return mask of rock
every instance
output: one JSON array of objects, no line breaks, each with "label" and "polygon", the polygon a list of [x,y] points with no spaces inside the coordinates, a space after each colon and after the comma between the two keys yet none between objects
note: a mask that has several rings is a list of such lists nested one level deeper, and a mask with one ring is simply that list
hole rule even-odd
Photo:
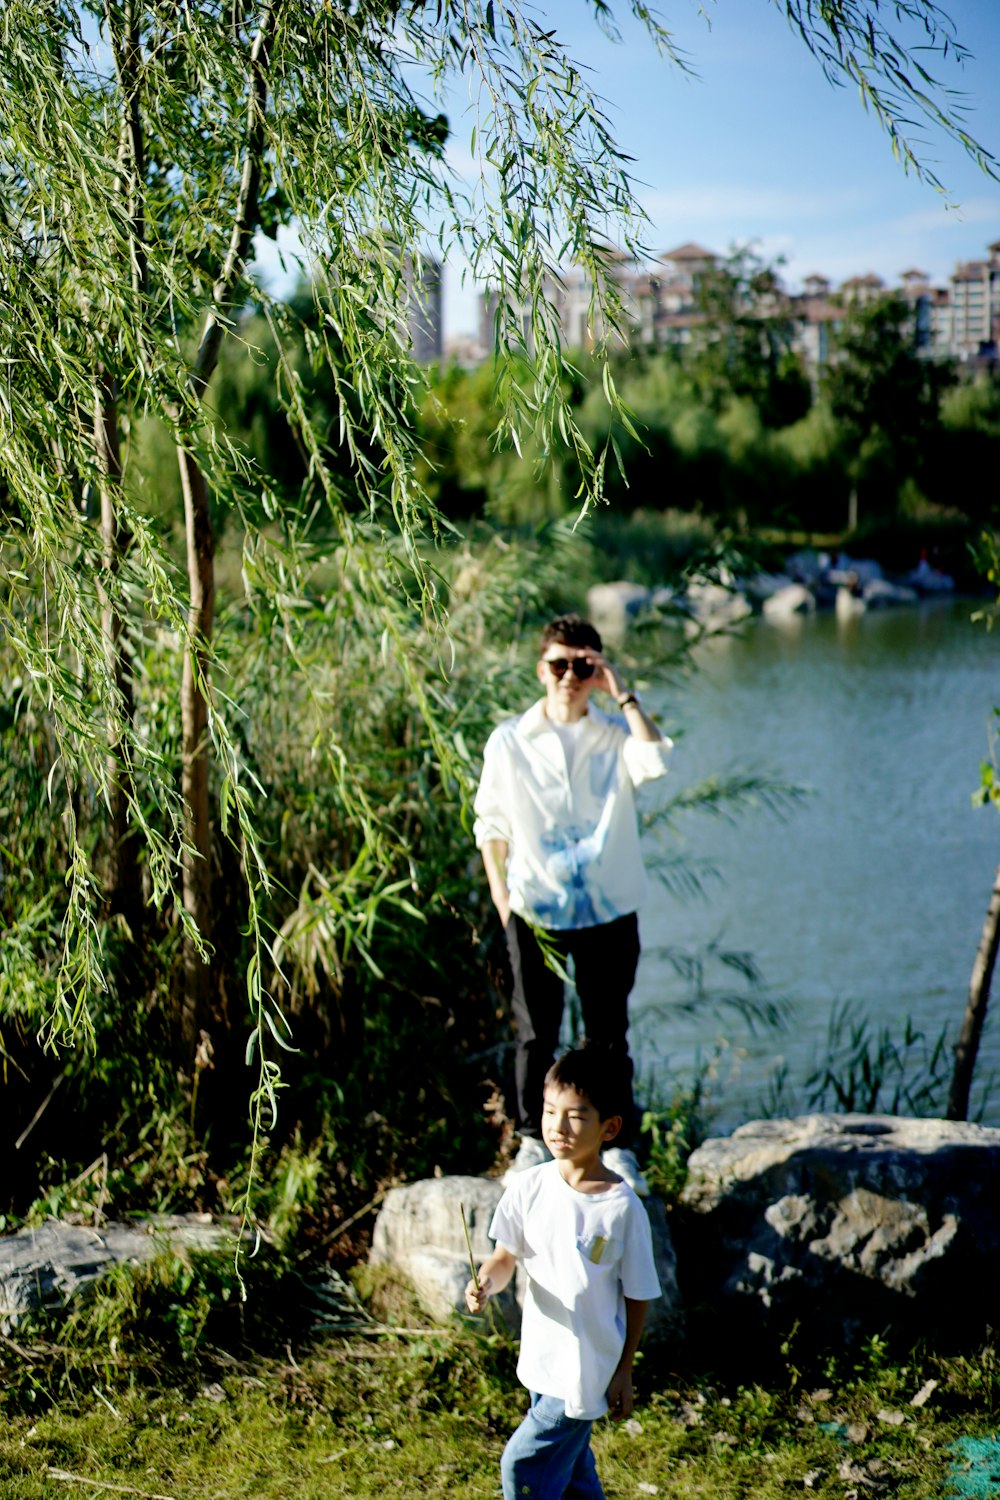
[{"label": "rock", "polygon": [[[458,1176],[427,1179],[389,1190],[374,1225],[370,1263],[399,1271],[411,1282],[422,1307],[432,1317],[443,1322],[457,1312],[465,1312],[464,1289],[471,1276],[459,1205],[464,1205],[476,1268],[493,1250],[487,1232],[503,1190],[502,1180],[478,1177]],[[514,1329],[519,1325],[519,1314],[512,1289],[508,1289],[494,1302],[506,1325]]]},{"label": "rock", "polygon": [[139,1226],[110,1222],[97,1229],[52,1219],[37,1227],[0,1238],[0,1331],[10,1332],[26,1313],[40,1306],[62,1305],[114,1264],[139,1264],[155,1257],[165,1249],[207,1251],[231,1247],[234,1243],[234,1228],[202,1215],[159,1216]]},{"label": "rock", "polygon": [[901,581],[922,596],[933,596],[954,592],[955,582],[953,577],[931,566],[926,557],[921,557],[917,567],[904,577]]},{"label": "rock", "polygon": [[623,580],[595,585],[588,590],[587,597],[588,614],[599,630],[616,637],[623,635],[629,621],[650,607],[651,591],[643,585]]},{"label": "rock", "polygon": [[750,601],[755,608],[761,608],[766,601],[788,587],[793,581],[787,573],[774,574],[762,570],[740,580],[740,590]]},{"label": "rock", "polygon": [[880,578],[873,578],[863,585],[863,597],[867,608],[877,608],[912,604],[917,602],[918,594],[914,589],[894,584]]},{"label": "rock", "polygon": [[652,609],[662,615],[685,615],[688,611],[686,595],[674,588],[666,585],[662,585],[655,588],[651,593],[650,604]]},{"label": "rock", "polygon": [[815,612],[816,600],[810,589],[800,583],[789,583],[763,600],[762,611],[764,617],[773,621],[782,621],[796,616]]},{"label": "rock", "polygon": [[785,571],[792,580],[804,584],[814,592],[826,579],[831,567],[831,559],[828,553],[810,548],[806,548],[792,554],[786,560]]},{"label": "rock", "polygon": [[654,1259],[662,1295],[650,1303],[647,1309],[644,1337],[650,1343],[658,1344],[677,1340],[682,1333],[684,1324],[681,1298],[677,1277],[677,1261],[663,1203],[654,1196],[643,1200],[651,1224]]},{"label": "rock", "polygon": [[[459,1205],[464,1203],[476,1266],[486,1259],[493,1247],[487,1233],[495,1209],[504,1189],[501,1180],[467,1176],[429,1179],[389,1190],[374,1227],[370,1264],[390,1267],[407,1277],[427,1315],[444,1322],[455,1313],[465,1313],[464,1289],[471,1276]],[[655,1343],[677,1336],[683,1324],[674,1250],[662,1202],[652,1198],[644,1201],[651,1223],[655,1261],[663,1295],[648,1307],[646,1337]],[[519,1267],[515,1283],[496,1299],[496,1308],[508,1328],[516,1332],[520,1325],[519,1303],[523,1300],[523,1270]]]},{"label": "rock", "polygon": [[812,1330],[913,1325],[928,1333],[933,1326],[975,1337],[1000,1315],[995,1269],[1000,1251],[1000,1131],[964,1123],[865,1115],[816,1115],[792,1119],[754,1122],[740,1127],[730,1137],[709,1140],[692,1155],[682,1202],[687,1221],[682,1267],[688,1266],[700,1296],[779,1329],[797,1320]]},{"label": "rock", "polygon": [[863,587],[871,581],[883,578],[883,569],[876,559],[856,559],[840,551],[828,574],[830,581],[836,585],[854,580]]},{"label": "rock", "polygon": [[694,629],[709,633],[727,630],[752,614],[752,607],[746,597],[727,582],[693,581],[688,588],[687,597]]},{"label": "rock", "polygon": [[474,1258],[478,1261],[487,1257],[493,1248],[487,1232],[503,1190],[502,1180],[473,1176],[455,1176],[427,1179],[390,1190],[386,1195],[374,1227],[371,1260],[376,1264],[390,1264],[418,1247],[429,1245],[458,1255],[469,1265],[462,1219],[463,1206]]}]

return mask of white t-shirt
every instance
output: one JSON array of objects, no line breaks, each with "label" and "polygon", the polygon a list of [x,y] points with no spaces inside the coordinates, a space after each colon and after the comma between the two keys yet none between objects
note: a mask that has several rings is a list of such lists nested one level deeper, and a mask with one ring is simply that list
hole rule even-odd
[{"label": "white t-shirt", "polygon": [[606,1391],[625,1346],[625,1298],[648,1301],[660,1295],[648,1217],[639,1199],[623,1181],[597,1194],[581,1193],[565,1182],[554,1160],[517,1174],[499,1202],[490,1227],[490,1237],[522,1261],[529,1280],[523,1308],[518,1378],[531,1391],[563,1400],[567,1416],[591,1420],[607,1411]]},{"label": "white t-shirt", "polygon": [[591,706],[573,730],[571,752],[541,700],[521,716],[504,721],[491,735],[484,749],[484,765],[475,802],[474,838],[478,847],[495,838],[508,844],[507,877],[512,911],[545,928],[564,931],[608,923],[638,910],[646,886],[641,856],[634,787],[665,775],[672,743],[668,738],[650,743],[630,734],[623,720]]},{"label": "white t-shirt", "polygon": [[574,750],[586,727],[586,716],[576,721],[564,723],[550,720],[552,728],[562,743],[563,749],[565,755],[568,775],[572,777],[574,754]]}]

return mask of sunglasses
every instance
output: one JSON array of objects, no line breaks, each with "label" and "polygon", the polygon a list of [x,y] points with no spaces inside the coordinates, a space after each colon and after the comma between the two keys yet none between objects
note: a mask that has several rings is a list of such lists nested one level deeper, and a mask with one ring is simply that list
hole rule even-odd
[{"label": "sunglasses", "polygon": [[566,673],[568,669],[572,669],[573,674],[580,680],[589,679],[594,673],[594,664],[582,657],[577,657],[571,660],[565,658],[543,659],[544,664],[548,667],[557,679],[561,679]]}]

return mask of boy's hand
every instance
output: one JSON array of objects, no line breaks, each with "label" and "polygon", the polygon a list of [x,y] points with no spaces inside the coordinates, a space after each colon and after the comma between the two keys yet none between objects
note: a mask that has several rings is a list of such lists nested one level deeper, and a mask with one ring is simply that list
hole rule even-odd
[{"label": "boy's hand", "polygon": [[615,1421],[623,1420],[631,1415],[634,1407],[634,1398],[631,1369],[617,1369],[609,1384],[607,1395],[610,1417]]},{"label": "boy's hand", "polygon": [[469,1311],[474,1314],[482,1313],[493,1290],[492,1281],[490,1277],[481,1273],[478,1282],[470,1279],[465,1288],[465,1300]]},{"label": "boy's hand", "polygon": [[489,1298],[502,1292],[509,1283],[515,1271],[517,1262],[514,1254],[498,1245],[487,1260],[480,1266],[477,1279],[470,1279],[465,1288],[465,1300],[470,1313],[482,1313]]}]

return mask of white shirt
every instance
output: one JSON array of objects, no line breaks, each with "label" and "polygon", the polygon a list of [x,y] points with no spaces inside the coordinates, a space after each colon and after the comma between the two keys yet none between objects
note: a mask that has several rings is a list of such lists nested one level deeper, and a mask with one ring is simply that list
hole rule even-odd
[{"label": "white shirt", "polygon": [[648,1217],[639,1199],[623,1181],[598,1194],[582,1193],[566,1184],[555,1161],[516,1174],[497,1206],[490,1228],[490,1237],[523,1262],[527,1276],[517,1377],[531,1391],[563,1400],[567,1416],[591,1420],[607,1411],[606,1391],[623,1352],[626,1333],[625,1298],[644,1301],[660,1296]]},{"label": "white shirt", "polygon": [[506,720],[492,733],[485,748],[483,772],[475,801],[475,840],[479,848],[493,838],[508,843],[507,881],[512,910],[543,928],[563,930],[599,925],[637,911],[647,884],[640,854],[634,786],[665,775],[672,740],[644,741],[630,734],[623,720],[590,706],[581,722],[570,765],[559,734],[546,714],[542,699],[521,716]]}]

